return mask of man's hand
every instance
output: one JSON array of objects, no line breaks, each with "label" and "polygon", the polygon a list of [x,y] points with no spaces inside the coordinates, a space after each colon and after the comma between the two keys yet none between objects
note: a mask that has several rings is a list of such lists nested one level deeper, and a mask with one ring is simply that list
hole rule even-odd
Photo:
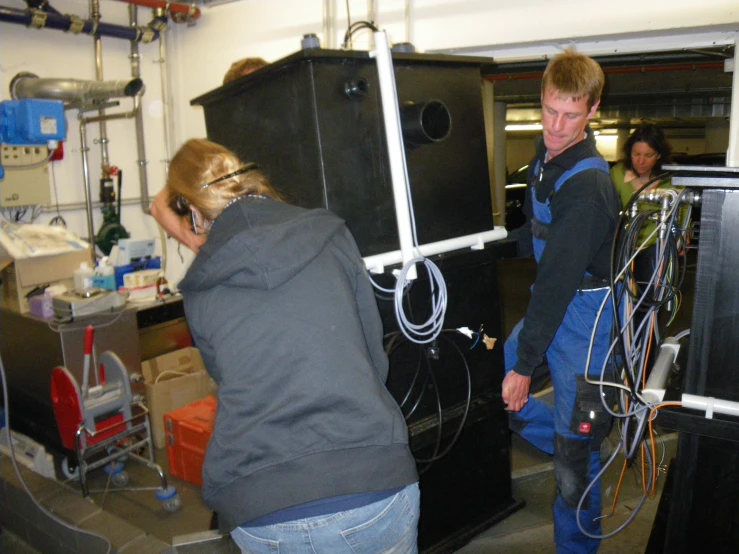
[{"label": "man's hand", "polygon": [[526,377],[516,373],[511,370],[504,379],[502,386],[502,397],[508,411],[518,412],[522,409],[528,400],[529,391],[531,382],[531,377]]}]

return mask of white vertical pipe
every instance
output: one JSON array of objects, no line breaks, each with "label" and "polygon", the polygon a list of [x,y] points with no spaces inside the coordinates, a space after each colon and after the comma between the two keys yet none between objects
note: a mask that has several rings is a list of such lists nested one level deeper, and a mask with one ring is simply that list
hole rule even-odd
[{"label": "white vertical pipe", "polygon": [[[377,65],[383,116],[389,161],[402,261],[404,265],[415,257],[413,249],[413,238],[411,225],[405,152],[403,144],[399,109],[391,54],[386,34],[383,30],[374,33],[376,49],[370,53],[376,59]],[[408,279],[416,279],[415,267],[409,271]]]},{"label": "white vertical pipe", "polygon": [[739,63],[736,62],[739,60],[739,41],[735,41],[733,68],[732,93],[729,139],[729,145],[727,153],[727,167],[739,167]]},{"label": "white vertical pipe", "polygon": [[162,105],[162,119],[164,134],[164,140],[165,158],[164,162],[165,172],[165,180],[168,176],[169,164],[171,160],[172,144],[171,134],[172,136],[170,112],[171,105],[170,80],[170,74],[167,49],[169,22],[167,21],[166,27],[161,29],[159,37],[159,58],[157,61],[160,65],[160,74]]},{"label": "white vertical pipe", "polygon": [[323,43],[327,49],[333,49],[335,46],[335,17],[334,0],[323,0],[322,6],[323,10],[323,31],[324,39]]},{"label": "white vertical pipe", "polygon": [[[373,23],[378,28],[379,28],[377,4],[376,0],[368,0],[368,5],[367,20]],[[370,38],[369,50],[375,49],[375,44],[373,38]]]},{"label": "white vertical pipe", "polygon": [[411,14],[412,10],[412,0],[405,0],[404,18],[405,28],[405,41],[411,44],[413,43],[412,38],[412,18]]}]

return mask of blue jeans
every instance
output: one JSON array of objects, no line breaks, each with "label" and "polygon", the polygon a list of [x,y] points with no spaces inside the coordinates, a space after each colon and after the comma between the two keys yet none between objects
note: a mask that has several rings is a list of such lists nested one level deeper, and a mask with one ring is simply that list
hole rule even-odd
[{"label": "blue jeans", "polygon": [[239,526],[230,533],[232,537],[243,553],[252,554],[417,554],[417,527],[420,511],[420,491],[417,483],[406,487],[395,495],[365,506],[341,512],[259,527]]}]

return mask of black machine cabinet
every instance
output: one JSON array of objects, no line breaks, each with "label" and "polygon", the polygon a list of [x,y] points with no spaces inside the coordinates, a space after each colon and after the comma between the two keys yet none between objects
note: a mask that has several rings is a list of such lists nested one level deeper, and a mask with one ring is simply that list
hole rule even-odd
[{"label": "black machine cabinet", "polygon": [[[512,255],[512,243],[489,243],[484,250],[454,252],[433,257],[446,282],[449,301],[443,331],[431,350],[413,344],[399,334],[391,300],[378,299],[390,354],[389,388],[407,417],[412,452],[418,463],[421,491],[420,548],[425,554],[453,552],[479,532],[521,507],[512,499],[509,436],[500,390],[503,374],[503,343],[497,281],[497,258]],[[301,51],[191,101],[203,106],[208,138],[235,151],[245,161],[257,161],[287,200],[308,208],[325,207],[345,219],[364,257],[400,249],[376,62],[367,52],[316,50]],[[418,242],[422,244],[493,230],[493,222],[481,87],[481,68],[490,59],[416,54],[392,54]],[[430,293],[425,270],[421,269],[406,298],[407,312],[417,324],[427,319]],[[465,326],[499,340],[492,350],[452,330]],[[386,287],[394,287],[395,278],[388,272],[374,277]]]},{"label": "black machine cabinet", "polygon": [[[364,257],[398,249],[398,237],[376,62],[365,52],[321,50],[301,51],[191,101],[203,106],[208,138],[231,149],[245,161],[256,161],[267,173],[276,187],[290,202],[307,207],[326,207],[347,221]],[[493,229],[492,209],[482,104],[480,67],[490,59],[416,54],[394,54],[393,61],[406,147],[407,164],[420,245]]]},{"label": "black machine cabinet", "polygon": [[[739,372],[735,363],[739,357],[739,282],[736,277],[739,266],[739,168],[685,168],[673,178],[673,184],[694,188],[701,193],[702,198],[695,295],[689,347],[684,377],[677,395],[668,388],[668,393],[677,401],[683,393],[739,402]],[[682,409],[663,410],[657,421],[663,427],[680,431],[677,455],[671,464],[665,488],[647,549],[648,554],[685,554],[703,551],[715,553],[735,553],[739,542],[739,419],[716,414],[713,419],[707,419],[699,412]]]},{"label": "black machine cabinet", "polygon": [[[481,531],[503,519],[521,507],[512,497],[509,434],[500,388],[504,372],[502,331],[497,281],[497,259],[512,255],[512,242],[492,243],[483,251],[457,252],[434,260],[444,276],[449,296],[445,327],[438,340],[430,345],[417,345],[407,340],[398,330],[392,302],[387,300],[379,302],[390,353],[389,389],[400,405],[409,423],[410,445],[418,464],[421,490],[421,516],[419,524],[419,549],[426,554],[453,552]],[[429,284],[424,272],[420,269],[418,280],[413,284],[408,300],[418,321],[426,319],[429,306]],[[470,339],[454,330],[460,327],[467,327],[497,340],[490,350],[482,340]]]}]

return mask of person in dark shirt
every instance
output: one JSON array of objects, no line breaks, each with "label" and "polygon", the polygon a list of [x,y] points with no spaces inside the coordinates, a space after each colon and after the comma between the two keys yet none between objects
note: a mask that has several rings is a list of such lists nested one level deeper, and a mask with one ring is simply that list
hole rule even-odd
[{"label": "person in dark shirt", "polygon": [[[554,534],[558,553],[595,553],[599,545],[601,505],[600,485],[593,486],[584,497],[586,489],[600,469],[599,447],[609,430],[612,421],[603,404],[599,388],[584,379],[600,380],[608,352],[613,317],[609,294],[610,251],[619,220],[620,202],[605,162],[596,149],[594,134],[587,124],[597,111],[604,82],[603,70],[593,59],[569,49],[551,59],[543,75],[541,99],[543,135],[537,143],[536,155],[530,164],[525,210],[528,221],[516,234],[521,251],[532,250],[537,263],[537,275],[525,316],[515,327],[505,345],[506,376],[502,386],[503,399],[510,413],[510,427],[538,448],[553,455],[558,495],[554,505]],[[533,373],[547,370],[551,373],[555,399],[553,408],[529,393]]]}]

